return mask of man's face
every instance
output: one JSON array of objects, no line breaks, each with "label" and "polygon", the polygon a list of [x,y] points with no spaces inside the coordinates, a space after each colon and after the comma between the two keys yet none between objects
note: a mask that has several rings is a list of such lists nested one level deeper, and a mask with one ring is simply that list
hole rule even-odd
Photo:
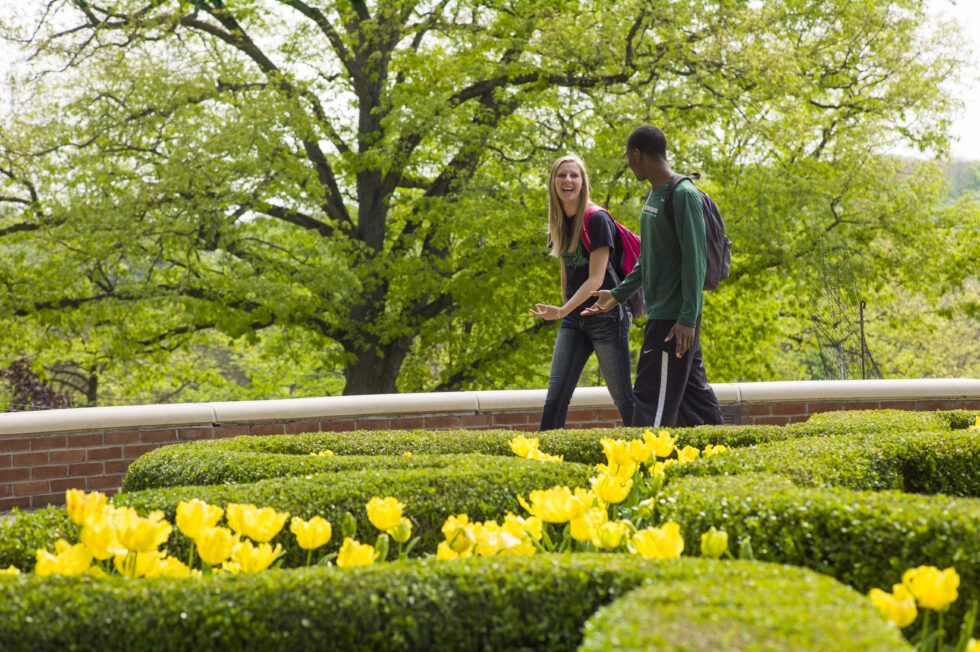
[{"label": "man's face", "polygon": [[641,180],[645,178],[642,172],[642,154],[639,149],[635,149],[631,150],[627,149],[626,156],[629,167],[634,174],[637,180]]}]

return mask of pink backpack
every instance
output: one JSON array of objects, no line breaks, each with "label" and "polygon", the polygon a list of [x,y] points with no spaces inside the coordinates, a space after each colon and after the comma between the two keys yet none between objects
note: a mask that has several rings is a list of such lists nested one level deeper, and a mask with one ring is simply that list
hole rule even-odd
[{"label": "pink backpack", "polygon": [[[629,229],[613,219],[617,234],[614,255],[614,260],[609,260],[617,282],[621,282],[633,268],[640,255],[640,238]],[[646,310],[643,292],[642,288],[628,299],[631,310],[635,319],[646,315]],[[600,210],[606,210],[596,204],[590,203],[585,214],[582,235],[583,242],[587,250],[591,253],[591,246],[588,226],[591,215]]]}]

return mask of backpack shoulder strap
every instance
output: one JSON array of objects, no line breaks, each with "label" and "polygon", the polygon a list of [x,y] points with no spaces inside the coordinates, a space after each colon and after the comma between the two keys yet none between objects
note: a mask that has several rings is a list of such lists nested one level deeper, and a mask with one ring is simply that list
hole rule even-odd
[{"label": "backpack shoulder strap", "polygon": [[[673,208],[673,196],[678,185],[682,182],[686,180],[693,182],[692,177],[681,175],[675,175],[670,179],[664,205],[664,209],[667,217],[671,224],[675,226],[675,218]],[[698,178],[701,176],[697,173],[693,177]]]},{"label": "backpack shoulder strap", "polygon": [[606,210],[594,203],[590,202],[585,213],[584,217],[582,233],[582,238],[587,250],[591,252],[591,245],[589,233],[589,219],[595,212]]}]

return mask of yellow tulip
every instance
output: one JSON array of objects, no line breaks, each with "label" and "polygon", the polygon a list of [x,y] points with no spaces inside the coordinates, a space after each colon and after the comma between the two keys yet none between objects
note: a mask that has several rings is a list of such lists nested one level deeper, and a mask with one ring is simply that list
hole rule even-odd
[{"label": "yellow tulip", "polygon": [[651,431],[647,430],[643,435],[644,441],[651,445],[654,453],[657,457],[664,458],[668,457],[673,452],[675,445],[675,440],[668,430],[663,430],[655,437]]},{"label": "yellow tulip", "polygon": [[397,527],[389,531],[390,536],[396,543],[403,544],[407,542],[411,537],[413,527],[411,522],[408,518],[402,517]]},{"label": "yellow tulip", "polygon": [[591,508],[581,518],[570,521],[570,534],[572,538],[578,541],[591,541],[603,524],[608,521],[608,514],[606,510],[601,508]]},{"label": "yellow tulip", "polygon": [[117,539],[120,546],[131,552],[153,552],[161,545],[167,541],[173,529],[170,523],[163,519],[163,512],[157,510],[152,512],[145,518],[139,516],[133,508],[123,507],[115,510],[112,517]]},{"label": "yellow tulip", "polygon": [[624,440],[608,438],[601,438],[600,442],[608,463],[613,464],[626,464],[632,462],[630,454],[630,443]]},{"label": "yellow tulip", "polygon": [[373,546],[366,544],[362,544],[348,537],[345,538],[339,551],[336,563],[338,567],[346,567],[371,564],[376,560],[376,552]]},{"label": "yellow tulip", "polygon": [[890,593],[874,588],[869,592],[869,596],[875,608],[891,623],[896,627],[903,628],[912,623],[917,618],[917,612],[915,600],[906,587],[901,584],[896,584],[893,588],[894,592]]},{"label": "yellow tulip", "polygon": [[723,445],[710,445],[710,444],[705,447],[703,452],[705,456],[709,456],[723,452],[729,449]]},{"label": "yellow tulip", "polygon": [[387,497],[383,499],[378,497],[374,497],[366,504],[366,509],[369,520],[376,529],[387,532],[396,528],[399,524],[403,515],[404,505],[393,497]]},{"label": "yellow tulip", "polygon": [[313,456],[334,456],[335,454],[332,450],[326,449],[324,451],[316,452],[311,452],[310,455]]},{"label": "yellow tulip", "polygon": [[520,435],[515,437],[508,442],[512,451],[518,456],[523,458],[527,458],[531,451],[537,449],[539,443],[537,438],[528,438],[523,435]]},{"label": "yellow tulip", "polygon": [[654,445],[652,441],[641,439],[634,439],[629,442],[629,456],[632,461],[637,464],[642,464],[648,461],[654,452]]},{"label": "yellow tulip", "polygon": [[713,525],[710,530],[701,534],[701,549],[702,555],[707,557],[718,558],[725,553],[728,548],[728,534],[724,531],[718,531]]},{"label": "yellow tulip", "polygon": [[274,549],[270,543],[261,543],[257,545],[246,539],[233,546],[229,563],[235,564],[240,572],[251,573],[259,572],[269,567],[278,557],[282,551],[282,546],[278,542]]},{"label": "yellow tulip", "polygon": [[[975,418],[975,423],[968,428],[968,429],[973,430],[980,430],[980,416],[979,416]],[[973,641],[973,639],[970,640]]]},{"label": "yellow tulip", "polygon": [[241,504],[229,503],[226,510],[226,519],[229,525],[234,531],[259,543],[268,542],[280,532],[289,516],[289,512],[280,512],[271,507],[260,508],[251,504]]},{"label": "yellow tulip", "polygon": [[636,533],[633,537],[632,541],[638,554],[649,559],[669,559],[679,557],[684,549],[684,543],[678,523],[669,522],[658,528],[647,528]]},{"label": "yellow tulip", "polygon": [[632,489],[633,483],[632,478],[626,479],[614,476],[604,473],[591,480],[592,487],[597,497],[604,502],[610,504],[617,504],[626,499]]},{"label": "yellow tulip", "polygon": [[509,533],[497,530],[498,531],[486,531],[478,538],[474,547],[475,553],[481,556],[493,556],[499,554],[504,554],[518,552],[523,550],[521,540]]},{"label": "yellow tulip", "polygon": [[302,549],[311,550],[318,548],[326,544],[330,539],[332,535],[332,527],[330,523],[320,516],[314,516],[308,521],[295,516],[290,520],[290,530],[296,537],[297,543]]},{"label": "yellow tulip", "polygon": [[563,455],[550,455],[543,452],[536,448],[530,450],[527,456],[527,459],[545,462],[563,462]]},{"label": "yellow tulip", "polygon": [[194,540],[202,527],[215,527],[225,511],[221,507],[211,505],[194,497],[191,501],[181,501],[178,505],[176,515],[176,524],[181,533]]},{"label": "yellow tulip", "polygon": [[[965,652],[980,652],[980,641],[970,638],[966,647]],[[980,417],[978,417],[976,429],[980,429]]]},{"label": "yellow tulip", "polygon": [[469,528],[460,525],[451,535],[447,535],[446,544],[454,553],[461,554],[470,550],[475,543],[475,536]]},{"label": "yellow tulip", "polygon": [[451,535],[455,534],[460,527],[467,528],[471,525],[467,515],[465,514],[461,514],[459,515],[452,515],[447,518],[441,529],[441,531],[448,541],[451,537]]},{"label": "yellow tulip", "polygon": [[585,510],[585,505],[581,499],[573,494],[572,490],[565,486],[557,486],[547,490],[535,490],[530,493],[530,505],[522,496],[518,496],[518,501],[530,514],[539,518],[544,522],[555,523],[563,523],[581,516]]},{"label": "yellow tulip", "polygon": [[592,544],[601,549],[607,550],[611,550],[620,546],[628,531],[628,527],[625,523],[620,521],[614,522],[607,521],[600,526],[595,533],[592,539]]},{"label": "yellow tulip", "polygon": [[542,540],[543,534],[543,521],[539,517],[531,516],[526,519],[508,512],[505,516],[502,530],[509,533],[518,538],[524,540],[530,537],[538,541]]},{"label": "yellow tulip", "polygon": [[119,543],[113,523],[107,520],[85,524],[82,529],[79,537],[82,544],[84,544],[96,559],[105,560],[126,552],[125,548]]},{"label": "yellow tulip", "polygon": [[907,570],[903,575],[902,584],[906,586],[920,607],[941,611],[957,599],[960,579],[958,574],[954,568],[948,568],[941,571],[933,566],[920,566],[916,568]]},{"label": "yellow tulip", "polygon": [[698,458],[700,454],[700,450],[692,446],[685,446],[684,448],[677,451],[677,459],[678,463],[684,463],[691,462]]},{"label": "yellow tulip", "polygon": [[11,564],[7,569],[0,569],[0,575],[6,574],[13,575],[17,575],[22,574],[20,570]]},{"label": "yellow tulip", "polygon": [[450,545],[450,543],[446,541],[441,541],[438,546],[436,555],[439,560],[448,560],[471,556],[470,548],[460,552],[455,551]]},{"label": "yellow tulip", "polygon": [[229,558],[233,548],[238,542],[238,537],[230,529],[222,527],[204,527],[199,530],[197,539],[195,539],[198,554],[202,561],[212,566],[216,566]]},{"label": "yellow tulip", "polygon": [[58,539],[55,544],[55,554],[51,554],[45,549],[36,549],[36,559],[35,574],[40,576],[55,575],[78,575],[89,572],[93,557],[90,551],[82,544],[73,545],[62,539]]},{"label": "yellow tulip", "polygon": [[115,567],[120,574],[128,577],[135,578],[147,576],[149,577],[156,576],[160,574],[158,567],[165,553],[158,550],[154,550],[149,552],[127,553],[121,553],[114,556],[113,561]]},{"label": "yellow tulip", "polygon": [[638,466],[634,461],[628,461],[622,464],[609,462],[609,464],[597,464],[596,469],[602,474],[607,474],[624,479],[633,478]]},{"label": "yellow tulip", "polygon": [[103,518],[106,507],[106,496],[100,492],[95,492],[88,494],[83,490],[69,489],[66,492],[66,508],[69,516],[73,522],[79,525],[97,521]]}]

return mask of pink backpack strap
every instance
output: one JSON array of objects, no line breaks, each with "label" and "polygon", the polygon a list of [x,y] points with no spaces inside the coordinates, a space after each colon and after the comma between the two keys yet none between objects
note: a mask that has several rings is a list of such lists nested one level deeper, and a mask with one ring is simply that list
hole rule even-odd
[{"label": "pink backpack strap", "polygon": [[591,247],[588,224],[590,216],[595,213],[604,209],[596,204],[590,202],[585,213],[583,223],[582,238],[587,251],[591,251]]}]

